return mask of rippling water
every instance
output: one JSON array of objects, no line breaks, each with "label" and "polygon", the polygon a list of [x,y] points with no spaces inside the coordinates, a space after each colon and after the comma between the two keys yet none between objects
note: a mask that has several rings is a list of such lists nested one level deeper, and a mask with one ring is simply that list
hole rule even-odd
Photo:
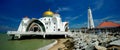
[{"label": "rippling water", "polygon": [[35,50],[48,44],[52,42],[53,42],[53,40],[47,39],[32,39],[18,40],[8,40],[11,38],[9,37],[5,34],[0,34],[0,50]]}]

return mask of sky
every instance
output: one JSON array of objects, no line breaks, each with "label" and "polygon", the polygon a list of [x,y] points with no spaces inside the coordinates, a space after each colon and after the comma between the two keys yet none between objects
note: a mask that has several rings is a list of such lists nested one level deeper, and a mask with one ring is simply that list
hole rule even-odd
[{"label": "sky", "polygon": [[62,21],[68,21],[69,23],[69,27],[72,28],[76,28],[87,27],[87,18],[88,14],[87,16],[88,7],[90,7],[92,11],[93,18],[94,20],[95,26],[97,26],[102,22],[107,20],[108,21],[117,22],[115,23],[120,23],[120,8],[119,10],[120,6],[120,0],[0,0],[0,32],[5,32],[9,30],[17,30],[20,23],[23,17],[28,16],[30,18],[41,18],[44,12],[48,10],[49,9],[51,9],[51,11],[59,13],[61,15]]}]

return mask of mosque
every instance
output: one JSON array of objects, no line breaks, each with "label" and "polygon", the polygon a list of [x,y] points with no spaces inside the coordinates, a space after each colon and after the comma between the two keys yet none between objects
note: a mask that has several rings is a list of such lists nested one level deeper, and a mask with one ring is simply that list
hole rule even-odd
[{"label": "mosque", "polygon": [[56,13],[53,13],[49,8],[49,10],[44,12],[43,15],[43,17],[38,19],[34,18],[31,19],[27,17],[23,18],[19,26],[17,31],[8,31],[8,33],[6,33],[14,38],[15,37],[19,38],[24,35],[43,35],[44,39],[45,37],[45,35],[63,35],[67,36],[68,32],[67,34],[69,27],[68,26],[68,22],[62,22],[62,20],[60,14]]}]

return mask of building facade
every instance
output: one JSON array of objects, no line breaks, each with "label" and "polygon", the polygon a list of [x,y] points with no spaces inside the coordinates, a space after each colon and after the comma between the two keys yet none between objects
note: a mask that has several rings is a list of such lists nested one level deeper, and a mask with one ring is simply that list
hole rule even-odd
[{"label": "building facade", "polygon": [[31,31],[36,32],[56,32],[60,31],[65,32],[63,31],[67,32],[68,30],[68,22],[62,22],[60,15],[56,13],[55,14],[51,11],[49,10],[43,13],[43,17],[38,19],[34,18],[31,19],[27,17],[23,18],[23,20],[22,20],[18,29],[18,31],[23,32]]},{"label": "building facade", "polygon": [[60,14],[56,13],[51,12],[53,11],[47,10],[49,11],[46,11],[43,13],[43,17],[38,19],[37,18],[33,18],[31,19],[27,17],[23,18],[21,21],[17,31],[8,31],[8,33],[6,33],[14,38],[15,37],[20,38],[21,36],[30,35],[41,35],[45,38],[46,35],[64,35],[66,37],[68,35],[68,31],[69,27],[68,26],[68,22],[62,22],[62,20]]},{"label": "building facade", "polygon": [[87,30],[89,31],[87,32],[94,32],[99,33],[97,32],[104,33],[110,33],[108,34],[113,33],[111,34],[115,33],[114,34],[118,33],[116,34],[120,33],[120,24],[113,22],[109,21],[105,21],[101,23],[95,28]]}]

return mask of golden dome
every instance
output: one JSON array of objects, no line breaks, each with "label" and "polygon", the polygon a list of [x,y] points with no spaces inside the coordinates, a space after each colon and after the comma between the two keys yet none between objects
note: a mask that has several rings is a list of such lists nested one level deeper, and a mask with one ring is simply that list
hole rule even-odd
[{"label": "golden dome", "polygon": [[45,17],[51,17],[55,14],[51,11],[50,12],[50,8],[49,10],[44,12],[43,15]]}]

